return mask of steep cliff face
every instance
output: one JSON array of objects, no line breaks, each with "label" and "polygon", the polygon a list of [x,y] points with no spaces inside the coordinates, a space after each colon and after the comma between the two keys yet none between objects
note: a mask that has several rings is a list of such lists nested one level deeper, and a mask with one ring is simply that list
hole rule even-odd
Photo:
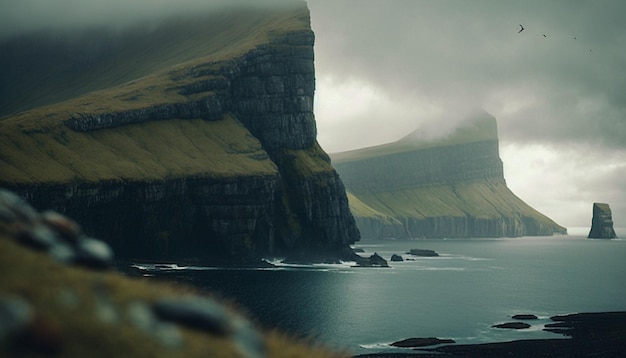
[{"label": "steep cliff face", "polygon": [[612,239],[617,237],[613,226],[612,213],[609,205],[605,203],[594,203],[592,213],[592,223],[588,238],[601,239]]},{"label": "steep cliff face", "polygon": [[527,205],[507,188],[503,175],[503,162],[499,159],[496,119],[485,113],[470,125],[443,139],[436,141],[418,141],[410,135],[396,143],[333,155],[333,162],[350,193],[350,203],[358,225],[364,238],[449,237],[511,237],[535,235],[551,235],[555,233],[565,233],[565,229]]},{"label": "steep cliff face", "polygon": [[[193,23],[191,30],[177,22],[171,34],[192,34],[200,40],[196,47],[206,47],[205,53],[194,47],[196,56],[118,86],[100,89],[59,103],[33,109],[0,120],[0,185],[18,192],[39,208],[55,209],[81,222],[88,233],[110,242],[120,257],[142,259],[174,259],[201,260],[212,263],[253,262],[266,255],[302,256],[303,252],[320,259],[336,259],[349,255],[349,245],[360,238],[349,208],[344,188],[328,157],[317,145],[313,103],[315,84],[313,45],[314,40],[305,3],[272,9],[241,10],[218,14],[214,17],[228,26],[216,34],[211,17]],[[160,57],[159,48],[187,50],[190,40],[172,36],[153,50]],[[136,44],[113,46],[129,56]],[[125,75],[126,66],[111,69]]]}]

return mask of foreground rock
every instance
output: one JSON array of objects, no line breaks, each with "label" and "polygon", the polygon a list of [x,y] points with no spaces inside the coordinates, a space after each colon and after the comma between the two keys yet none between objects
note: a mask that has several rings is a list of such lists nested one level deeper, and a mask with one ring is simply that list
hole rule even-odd
[{"label": "foreground rock", "polygon": [[217,299],[196,293],[191,287],[127,278],[109,269],[112,253],[108,246],[95,239],[82,237],[80,225],[58,214],[39,213],[22,199],[10,192],[0,189],[0,357],[28,357],[41,356],[64,357],[241,357],[252,358],[275,357],[339,357],[343,355],[291,339],[282,334],[265,332],[257,327],[246,317]]},{"label": "foreground rock", "polygon": [[593,203],[593,213],[592,224],[591,229],[587,238],[609,239],[616,238],[616,234],[614,230],[611,210],[608,204],[604,203]]}]

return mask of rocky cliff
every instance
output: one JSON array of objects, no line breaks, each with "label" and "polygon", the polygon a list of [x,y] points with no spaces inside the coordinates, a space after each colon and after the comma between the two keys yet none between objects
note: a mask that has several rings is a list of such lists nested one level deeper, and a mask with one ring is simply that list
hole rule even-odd
[{"label": "rocky cliff", "polygon": [[499,156],[496,119],[486,113],[481,113],[474,121],[445,138],[436,140],[419,140],[412,134],[395,143],[348,152],[333,154],[333,163],[349,191],[350,203],[358,225],[364,238],[479,237],[513,237],[566,233],[565,229],[527,205],[507,188],[503,173],[503,164]]},{"label": "rocky cliff", "polygon": [[588,238],[611,239],[617,237],[613,226],[612,213],[609,205],[605,203],[594,203],[592,213],[592,221],[591,228],[589,233]]},{"label": "rocky cliff", "polygon": [[[315,85],[313,36],[305,3],[277,7],[228,10],[183,22],[178,20],[161,24],[143,37],[138,32],[108,40],[111,52],[99,50],[103,58],[57,71],[65,62],[47,64],[54,79],[70,72],[68,82],[42,82],[40,86],[61,91],[65,100],[8,116],[0,120],[0,185],[14,190],[41,209],[51,208],[82,222],[86,232],[109,242],[121,257],[140,259],[186,259],[213,263],[256,262],[265,255],[309,257],[328,260],[352,255],[348,245],[360,239],[342,182],[317,143],[313,104]],[[78,77],[93,79],[89,93],[63,87]],[[14,42],[6,44],[16,52],[11,56],[32,63],[31,53],[52,47],[40,46],[20,54]],[[39,80],[24,72],[16,88],[28,88]],[[146,65],[132,71],[123,59],[146,58]],[[73,39],[78,50],[63,42],[65,52],[80,51],[81,41]],[[13,103],[2,108],[22,108],[29,103]],[[164,35],[154,44],[154,33]],[[45,38],[30,43],[47,43]],[[56,92],[49,101],[59,100]]]}]

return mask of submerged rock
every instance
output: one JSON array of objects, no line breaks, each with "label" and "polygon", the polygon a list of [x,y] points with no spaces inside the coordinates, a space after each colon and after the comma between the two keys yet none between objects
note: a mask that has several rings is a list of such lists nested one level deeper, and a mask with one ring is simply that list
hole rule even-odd
[{"label": "submerged rock", "polygon": [[455,343],[454,339],[442,339],[434,337],[430,337],[426,338],[410,338],[395,342],[391,344],[391,346],[405,348],[412,348],[429,346],[442,344],[449,343]]},{"label": "submerged rock", "polygon": [[613,226],[612,213],[610,208],[608,204],[604,203],[593,203],[593,213],[592,224],[591,229],[589,233],[588,238],[592,238],[611,239],[617,237]]},{"label": "submerged rock", "polygon": [[521,322],[506,322],[508,323],[497,324],[492,326],[493,328],[510,329],[526,329],[531,327],[531,325],[527,323]]},{"label": "submerged rock", "polygon": [[535,320],[539,318],[536,315],[532,314],[518,314],[512,316],[513,319],[522,320]]},{"label": "submerged rock", "polygon": [[439,255],[438,253],[433,250],[425,249],[412,249],[407,253],[415,256],[430,257],[438,257]]}]

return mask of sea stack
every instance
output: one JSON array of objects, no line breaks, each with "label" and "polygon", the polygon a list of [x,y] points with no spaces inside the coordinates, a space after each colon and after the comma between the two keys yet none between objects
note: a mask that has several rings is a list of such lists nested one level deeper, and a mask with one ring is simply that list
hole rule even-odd
[{"label": "sea stack", "polygon": [[616,234],[614,230],[611,210],[609,205],[606,203],[593,203],[593,213],[592,224],[590,232],[587,238],[602,239],[608,239],[617,238]]}]

